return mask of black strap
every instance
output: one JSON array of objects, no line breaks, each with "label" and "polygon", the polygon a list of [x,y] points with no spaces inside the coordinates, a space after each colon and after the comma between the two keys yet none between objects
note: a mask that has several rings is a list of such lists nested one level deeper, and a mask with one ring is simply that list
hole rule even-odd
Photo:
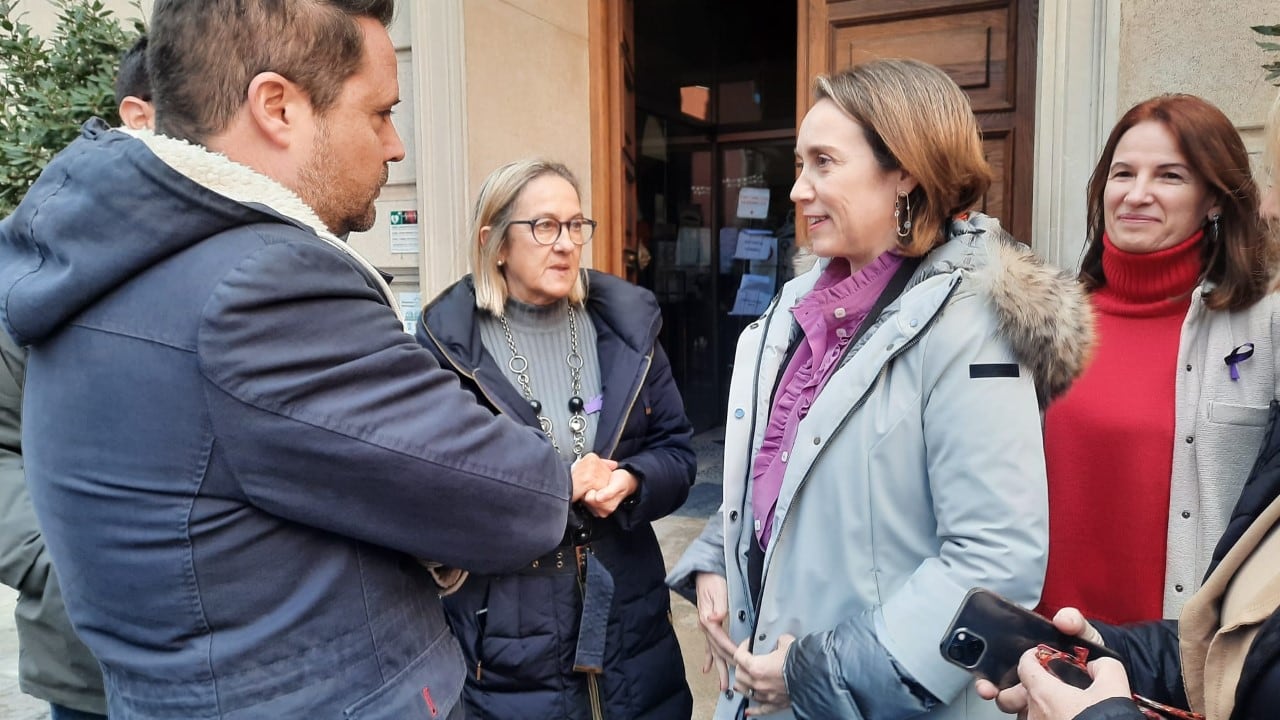
[{"label": "black strap", "polygon": [[[846,353],[855,348],[860,340],[875,323],[882,313],[902,292],[922,260],[922,257],[903,257],[901,264],[856,329],[846,348]],[[798,324],[793,322],[791,336],[773,385],[770,395],[769,407],[772,408],[780,382],[804,337],[803,329]]]}]

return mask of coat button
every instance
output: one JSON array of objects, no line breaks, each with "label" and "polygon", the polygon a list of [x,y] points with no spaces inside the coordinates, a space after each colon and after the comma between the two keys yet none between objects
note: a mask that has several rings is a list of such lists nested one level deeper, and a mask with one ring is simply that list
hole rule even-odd
[{"label": "coat button", "polygon": [[820,445],[821,441],[820,437],[815,436],[813,439],[813,444],[816,445]]},{"label": "coat button", "polygon": [[912,318],[909,323],[909,326],[913,328],[917,327],[919,323],[918,319]]},{"label": "coat button", "polygon": [[731,689],[727,689],[724,693],[725,698],[731,700],[733,700],[732,699],[734,695],[734,691]]},{"label": "coat button", "polygon": [[1185,367],[1186,371],[1190,372],[1193,368],[1191,364],[1189,362]]},{"label": "coat button", "polygon": [[891,343],[886,346],[886,352],[892,352],[894,348],[895,347],[893,343]]},{"label": "coat button", "polygon": [[745,411],[741,408],[734,409],[734,417],[737,419],[742,419],[745,415]]},{"label": "coat button", "polygon": [[845,308],[841,307],[834,308],[833,314],[835,318],[840,319],[844,318],[846,316],[846,312]]},{"label": "coat button", "polygon": [[760,324],[757,322],[752,322],[749,327],[753,329],[757,328]]},{"label": "coat button", "polygon": [[1185,519],[1189,519],[1191,515],[1189,511],[1182,511],[1181,516]]},{"label": "coat button", "polygon": [[1180,593],[1184,591],[1184,587],[1182,584],[1178,584],[1176,585],[1175,586],[1175,590]]},{"label": "coat button", "polygon": [[766,633],[762,633],[757,636],[757,640],[763,643],[766,639]]},{"label": "coat button", "polygon": [[1194,439],[1194,437],[1190,435],[1185,437],[1185,442],[1189,444],[1193,443]]},{"label": "coat button", "polygon": [[746,615],[745,610],[740,610],[737,615],[738,620],[741,622],[746,622]]},{"label": "coat button", "polygon": [[729,518],[730,522],[736,522],[738,518],[739,513],[735,510],[731,510],[729,513]]}]

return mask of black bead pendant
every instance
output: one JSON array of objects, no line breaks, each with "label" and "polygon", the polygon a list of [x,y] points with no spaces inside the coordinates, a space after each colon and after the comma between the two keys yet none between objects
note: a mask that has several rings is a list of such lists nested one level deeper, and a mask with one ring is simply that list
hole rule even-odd
[{"label": "black bead pendant", "polygon": [[535,414],[541,414],[542,408],[541,402],[535,399],[531,399],[529,402]]},{"label": "black bead pendant", "polygon": [[568,404],[569,411],[572,413],[581,413],[584,408],[584,402],[582,398],[575,395],[570,398]]}]

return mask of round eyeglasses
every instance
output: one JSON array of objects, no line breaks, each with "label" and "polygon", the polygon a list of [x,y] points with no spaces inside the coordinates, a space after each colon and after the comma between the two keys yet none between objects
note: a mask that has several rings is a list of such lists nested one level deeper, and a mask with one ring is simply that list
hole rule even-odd
[{"label": "round eyeglasses", "polygon": [[529,220],[522,220],[510,221],[510,225],[524,224],[530,226],[535,241],[541,245],[554,245],[560,237],[562,232],[566,230],[569,238],[574,244],[581,246],[590,241],[597,225],[596,221],[583,218],[576,218],[563,222],[551,217],[545,217]]}]

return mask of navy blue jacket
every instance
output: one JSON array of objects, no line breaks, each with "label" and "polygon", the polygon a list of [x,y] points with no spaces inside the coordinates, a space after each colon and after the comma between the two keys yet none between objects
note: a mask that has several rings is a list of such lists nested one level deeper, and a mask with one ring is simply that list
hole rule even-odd
[{"label": "navy blue jacket", "polygon": [[[1096,624],[1107,645],[1120,654],[1128,671],[1133,692],[1176,707],[1188,707],[1183,683],[1176,620],[1121,626]],[[1235,704],[1230,720],[1259,720],[1276,717],[1280,702],[1280,609],[1260,627],[1246,655],[1235,695]],[[1215,548],[1206,579],[1259,515],[1280,496],[1280,403],[1273,402],[1263,446],[1234,508],[1225,533]],[[1078,715],[1076,720],[1137,720],[1142,717],[1134,705],[1123,701],[1108,701],[1094,706]]]},{"label": "navy blue jacket", "polygon": [[483,572],[508,571],[555,546],[562,534],[571,485],[568,470],[537,432],[492,415],[405,332],[368,270],[331,237],[325,239],[297,218],[314,215],[282,187],[222,157],[164,138],[135,139],[95,121],[52,162],[13,215],[0,223],[0,320],[19,342],[29,345],[23,442],[30,493],[77,632],[102,663],[112,718],[460,718],[464,666],[459,646],[449,633],[436,587],[415,556]]},{"label": "navy blue jacket", "polygon": [[[670,600],[661,551],[650,523],[683,505],[697,469],[691,445],[692,431],[666,357],[657,340],[661,317],[653,294],[610,275],[590,271],[586,309],[596,328],[604,398],[593,450],[632,471],[639,479],[639,493],[603,521],[575,509],[565,543],[590,536],[590,549],[613,576],[616,586],[607,627],[604,669],[598,680],[603,716],[611,720],[690,718],[692,702],[678,645],[670,620]],[[582,604],[576,572],[560,573],[543,569],[499,576],[471,576],[460,592],[445,599],[446,609],[470,666],[464,695],[472,718],[537,720],[592,719],[587,677],[572,670]],[[495,411],[537,428],[532,408],[481,345],[473,285],[469,276],[445,291],[424,310],[418,331],[419,340],[464,379],[464,383]],[[567,546],[566,559],[572,569],[573,548]]]}]

